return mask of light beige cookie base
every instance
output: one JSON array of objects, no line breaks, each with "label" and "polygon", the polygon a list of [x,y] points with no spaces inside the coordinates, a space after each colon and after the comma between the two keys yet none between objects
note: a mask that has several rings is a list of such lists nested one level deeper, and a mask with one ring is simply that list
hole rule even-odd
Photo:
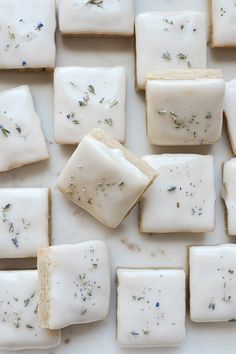
[{"label": "light beige cookie base", "polygon": [[50,299],[49,290],[50,292],[49,280],[51,272],[52,266],[52,261],[50,255],[50,247],[48,248],[43,248],[38,251],[37,267],[38,271],[39,283],[39,302],[38,306],[39,322],[41,327],[44,328],[49,328],[50,306]]},{"label": "light beige cookie base", "polygon": [[148,79],[146,80],[188,80],[209,79],[221,79],[223,78],[222,71],[219,69],[190,69],[188,70],[176,70],[160,71],[156,71],[148,74]]},{"label": "light beige cookie base", "polygon": [[122,152],[124,156],[129,162],[135,166],[150,179],[151,183],[156,178],[158,174],[157,173],[151,166],[141,159],[137,157],[122,145],[116,140],[107,134],[103,131],[99,129],[95,129],[88,135],[92,136],[95,139],[103,143],[108,147],[112,149],[118,149]]}]

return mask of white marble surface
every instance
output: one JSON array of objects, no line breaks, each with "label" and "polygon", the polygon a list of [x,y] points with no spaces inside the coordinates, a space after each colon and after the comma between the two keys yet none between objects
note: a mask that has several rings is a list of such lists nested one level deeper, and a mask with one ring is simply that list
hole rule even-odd
[{"label": "white marble surface", "polygon": [[[139,233],[137,220],[138,212],[136,207],[117,230],[112,231],[103,226],[63,197],[55,188],[56,179],[74,149],[73,147],[60,147],[53,142],[53,103],[52,74],[46,73],[0,73],[0,90],[23,84],[29,84],[32,90],[37,109],[43,120],[43,128],[50,143],[49,147],[52,156],[49,161],[26,167],[0,175],[0,187],[51,187],[53,199],[52,207],[53,211],[52,231],[54,243],[75,243],[92,239],[107,240],[112,256],[113,277],[112,284],[112,306],[108,319],[100,323],[69,327],[63,331],[63,340],[61,346],[54,350],[38,351],[30,351],[30,354],[137,354],[223,354],[234,354],[236,342],[235,332],[236,328],[235,323],[225,324],[194,324],[187,320],[186,343],[181,348],[151,349],[120,349],[115,341],[116,311],[115,304],[116,300],[114,271],[117,266],[138,266],[185,267],[187,250],[188,245],[215,245],[221,243],[233,243],[236,239],[228,237],[224,229],[224,206],[220,196],[221,185],[222,163],[232,156],[229,142],[225,127],[222,141],[213,147],[157,148],[149,146],[145,131],[145,108],[144,93],[135,93],[134,76],[134,39],[115,39],[67,38],[63,40],[58,34],[57,39],[58,46],[57,65],[125,65],[128,73],[127,114],[127,146],[139,156],[155,153],[187,153],[212,153],[215,158],[215,172],[217,184],[217,207],[216,232],[204,235],[160,235],[146,236]],[[148,10],[171,9],[199,9],[207,6],[205,0],[136,0],[136,13]],[[209,51],[209,67],[222,67],[225,80],[230,80],[236,78],[236,49],[215,49]],[[7,262],[5,266],[9,267],[13,263]],[[1,261],[0,266],[4,265]]]}]

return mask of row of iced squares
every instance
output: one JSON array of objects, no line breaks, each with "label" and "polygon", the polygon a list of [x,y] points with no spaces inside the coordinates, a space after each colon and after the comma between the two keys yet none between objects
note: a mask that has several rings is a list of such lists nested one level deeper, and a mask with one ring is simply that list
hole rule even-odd
[{"label": "row of iced squares", "polygon": [[[16,350],[54,347],[60,343],[60,329],[73,324],[83,324],[105,320],[109,312],[111,279],[110,278],[110,262],[108,249],[106,243],[102,241],[91,241],[73,245],[62,245],[39,249],[38,257],[38,270],[12,271],[0,271],[0,277],[1,287],[0,291],[1,297],[0,350]],[[186,275],[184,269],[158,269],[154,263],[153,268],[117,268],[117,342],[120,347],[140,347],[180,346],[185,341],[186,301],[186,289],[189,285],[190,294],[190,319],[194,322],[227,322],[236,322],[235,294],[236,288],[236,246],[231,244],[217,246],[189,247],[189,284],[186,282]]]},{"label": "row of iced squares", "polygon": [[[150,144],[162,146],[186,146],[208,144],[212,144],[221,139],[223,115],[224,109],[233,152],[236,152],[235,107],[234,103],[236,95],[236,79],[225,84],[220,70],[214,69],[196,70],[174,70],[156,73],[146,81],[146,104],[147,136]],[[125,143],[126,137],[126,71],[123,66],[115,67],[56,67],[54,74],[54,136],[57,144],[78,144],[89,132],[95,128],[101,129],[121,143]],[[0,92],[0,136],[3,156],[0,162],[0,171],[4,172],[20,166],[50,158],[40,125],[40,121],[35,111],[30,91],[26,85]]]},{"label": "row of iced squares", "polygon": [[[213,157],[199,154],[172,154],[150,155],[140,158],[135,155],[102,129],[94,129],[83,137],[58,178],[57,187],[64,195],[74,203],[85,210],[107,227],[114,228],[118,227],[136,204],[140,201],[140,231],[150,233],[193,232],[207,232],[214,231],[215,221],[215,202],[216,198],[214,178],[214,168]],[[39,118],[34,108],[32,98],[28,87],[23,86],[2,93],[0,99],[0,106],[3,112],[0,138],[1,142],[2,156],[1,161],[2,171],[38,161],[48,157],[47,148],[41,128]],[[231,236],[236,234],[236,225],[234,221],[233,209],[236,202],[236,193],[234,182],[236,171],[236,159],[233,158],[224,165],[224,186],[222,195],[225,200],[228,211],[228,232]],[[219,131],[222,124],[224,89],[224,83],[222,79],[216,79],[219,83],[219,94],[221,101],[217,118],[203,118],[219,125]],[[236,95],[236,90],[233,84],[233,90],[229,90],[225,106],[228,118],[234,119],[234,103]],[[212,95],[218,87],[218,82],[201,98],[205,100],[207,93],[211,92],[211,99],[207,99],[206,104],[213,102]],[[220,98],[214,101],[214,108],[218,106]],[[2,207],[4,212],[5,206],[12,203],[6,201]],[[198,107],[202,110],[203,105],[199,103]],[[204,90],[198,90],[201,95]],[[9,114],[9,119],[3,116]],[[180,133],[180,128],[174,130]],[[0,192],[4,195],[4,189]]]},{"label": "row of iced squares", "polygon": [[[203,69],[207,67],[207,17],[205,13],[189,11],[155,12],[146,12],[138,15],[135,21],[134,0],[58,0],[58,15],[59,29],[62,35],[69,36],[126,36],[130,37],[136,34],[137,63],[137,84],[139,88],[144,88],[147,74],[157,70],[178,69]],[[50,0],[25,0],[21,3],[17,0],[2,0],[0,7],[0,21],[1,25],[0,36],[2,45],[0,51],[0,69],[51,69],[55,68],[56,52],[55,40],[56,20],[56,0]],[[230,0],[224,0],[224,7],[221,0],[211,0],[209,20],[212,34],[211,39],[212,47],[236,47],[236,35],[234,21],[235,4]]]}]

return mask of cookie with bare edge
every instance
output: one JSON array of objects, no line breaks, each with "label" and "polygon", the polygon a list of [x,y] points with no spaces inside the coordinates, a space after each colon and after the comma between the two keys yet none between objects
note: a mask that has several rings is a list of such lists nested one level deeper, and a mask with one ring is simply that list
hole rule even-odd
[{"label": "cookie with bare edge", "polygon": [[31,93],[28,86],[19,86],[19,87],[7,90],[0,93],[0,151],[1,155],[0,164],[0,172],[6,171],[29,164],[48,159],[49,157],[48,151],[44,136],[42,131],[40,119],[37,113],[36,113]]},{"label": "cookie with bare edge", "polygon": [[157,175],[156,171],[152,168],[144,161],[134,155],[115,140],[101,130],[95,129],[91,133],[84,137],[79,145],[73,154],[59,177],[57,184],[58,189],[69,199],[92,215],[99,221],[108,227],[115,228],[119,225],[152,183]]},{"label": "cookie with bare edge", "polygon": [[38,274],[36,270],[27,270],[23,271],[0,271],[0,296],[1,300],[0,315],[0,350],[16,350],[43,349],[55,347],[60,343],[60,331],[51,331],[47,329],[42,329],[39,324],[38,315]]},{"label": "cookie with bare edge", "polygon": [[222,198],[224,199],[227,211],[227,228],[228,234],[232,236],[236,236],[236,220],[235,216],[236,212],[236,158],[233,158],[226,162],[225,163],[223,169],[223,179]]},{"label": "cookie with bare edge", "polygon": [[210,0],[210,8],[209,10],[211,14],[211,45],[214,49],[214,47],[226,47],[231,48],[236,47],[236,29],[235,25],[236,19],[236,6],[234,1],[230,0]]},{"label": "cookie with bare edge", "polygon": [[142,158],[158,172],[158,179],[144,195],[140,202],[140,228],[141,232],[150,233],[176,233],[183,232],[198,233],[214,231],[215,225],[215,207],[216,195],[214,181],[214,168],[212,156],[208,156],[189,154],[165,154],[161,155],[150,155]]},{"label": "cookie with bare edge", "polygon": [[232,150],[235,156],[236,152],[236,109],[235,105],[236,97],[236,79],[233,80],[226,83],[225,101],[224,104],[224,114],[226,118],[227,123],[227,127],[231,145]]},{"label": "cookie with bare edge", "polygon": [[61,34],[66,36],[75,35],[107,36],[133,36],[134,32],[134,0],[59,0],[59,26]]},{"label": "cookie with bare edge", "polygon": [[59,67],[55,69],[54,78],[54,115],[55,139],[58,144],[78,144],[85,135],[95,128],[101,128],[122,143],[125,141],[125,113],[126,91],[126,73],[124,67]]},{"label": "cookie with bare edge", "polygon": [[191,247],[189,252],[190,272],[190,317],[193,322],[236,322],[236,304],[235,300],[236,284],[236,245],[228,244],[227,245],[213,246]]},{"label": "cookie with bare edge", "polygon": [[44,248],[39,251],[38,258],[38,266],[40,290],[39,299],[39,319],[40,323],[43,328],[58,329],[74,324],[88,323],[103,320],[108,315],[110,300],[110,264],[107,246],[103,241],[91,241],[75,245],[65,245],[53,246],[49,248]]},{"label": "cookie with bare edge", "polygon": [[185,297],[185,272],[180,269],[125,269],[119,268],[117,272],[117,336],[118,344],[122,347],[136,348],[141,347],[153,347],[176,346],[181,345],[185,338],[185,316],[186,312]]},{"label": "cookie with bare edge", "polygon": [[146,88],[147,112],[147,133],[150,144],[167,146],[180,145],[193,145],[212,144],[217,142],[221,138],[223,115],[223,109],[225,89],[225,84],[220,70],[212,70],[181,70],[153,73],[148,80]]},{"label": "cookie with bare edge", "polygon": [[0,188],[0,195],[0,258],[16,258],[37,257],[38,248],[49,246],[49,227],[48,223],[49,213],[49,190],[46,188]]},{"label": "cookie with bare edge", "polygon": [[178,69],[182,70],[191,69],[203,69],[207,68],[207,27],[206,14],[192,11],[180,11],[178,12],[146,12],[141,14],[136,17],[136,60],[137,82],[137,88],[141,90],[145,88],[147,78],[152,71],[164,71],[172,69]]},{"label": "cookie with bare edge", "polygon": [[53,69],[55,65],[56,51],[54,36],[56,27],[55,8],[55,0],[1,0],[0,5],[0,22],[1,26],[0,31],[0,69],[18,69],[22,70],[31,69]]}]

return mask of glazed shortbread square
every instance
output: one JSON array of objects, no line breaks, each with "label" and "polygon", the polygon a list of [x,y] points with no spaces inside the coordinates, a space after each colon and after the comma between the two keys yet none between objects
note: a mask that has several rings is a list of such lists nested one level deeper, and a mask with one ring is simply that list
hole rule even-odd
[{"label": "glazed shortbread square", "polygon": [[136,19],[136,53],[137,87],[144,90],[147,77],[154,71],[174,69],[203,69],[207,67],[207,33],[206,18],[205,14],[198,12],[178,12],[148,12],[138,15]]},{"label": "glazed shortbread square", "polygon": [[225,101],[224,104],[224,112],[226,119],[227,123],[227,127],[230,140],[233,153],[236,154],[236,107],[235,103],[236,99],[236,79],[226,83]]},{"label": "glazed shortbread square", "polygon": [[225,202],[226,207],[227,211],[227,230],[229,235],[236,235],[236,158],[233,158],[225,163],[224,165],[223,172],[223,185],[222,196]]},{"label": "glazed shortbread square", "polygon": [[236,47],[236,4],[234,0],[210,0],[211,7],[210,12],[211,10],[212,39],[211,41],[212,47]]},{"label": "glazed shortbread square", "polygon": [[55,64],[55,58],[56,52],[54,38],[56,25],[55,12],[55,0],[1,0],[0,5],[0,69],[42,69],[40,68],[52,69]]},{"label": "glazed shortbread square", "polygon": [[48,150],[41,127],[40,119],[35,110],[33,100],[29,88],[26,86],[21,86],[0,93],[0,150],[1,154],[0,165],[0,172],[6,171],[29,164],[47,159],[49,158]]},{"label": "glazed shortbread square", "polygon": [[197,322],[218,322],[223,321],[232,322],[236,320],[236,300],[235,296],[236,290],[236,245],[229,244],[227,245],[216,246],[190,247],[190,316],[192,321]]},{"label": "glazed shortbread square", "polygon": [[15,258],[36,257],[39,247],[47,247],[49,244],[49,229],[48,225],[49,211],[48,198],[49,200],[49,192],[47,188],[10,188],[1,188],[0,193],[0,258]]},{"label": "glazed shortbread square", "polygon": [[178,346],[184,341],[185,337],[185,274],[183,270],[171,269],[156,270],[152,269],[118,269],[117,274],[117,280],[118,284],[117,293],[117,338],[118,342],[121,347],[151,347]]},{"label": "glazed shortbread square", "polygon": [[125,112],[126,90],[126,73],[124,67],[61,67],[55,69],[54,80],[54,91],[55,119],[54,123],[55,127],[55,139],[58,144],[75,144],[80,142],[83,137],[95,128],[100,128],[121,142],[125,142]]},{"label": "glazed shortbread square", "polygon": [[28,270],[24,271],[0,271],[0,297],[1,301],[0,312],[0,350],[16,350],[39,349],[44,349],[54,347],[58,345],[60,341],[60,331],[50,331],[46,329],[42,329],[39,325],[38,316],[38,275],[36,270]]},{"label": "glazed shortbread square", "polygon": [[213,231],[215,226],[215,204],[216,196],[214,182],[214,169],[212,156],[208,156],[189,154],[164,154],[162,155],[153,155],[145,156],[144,160],[152,166],[158,172],[158,178],[151,187],[144,195],[141,200],[140,207],[140,232],[151,233],[197,232],[196,233]]},{"label": "glazed shortbread square", "polygon": [[38,258],[38,266],[40,287],[39,308],[39,317],[41,326],[44,328],[56,329],[63,328],[72,324],[87,323],[103,320],[108,315],[110,300],[110,265],[108,251],[106,244],[101,241],[91,241],[75,245],[63,245],[44,248],[39,251]]},{"label": "glazed shortbread square", "polygon": [[134,33],[134,0],[59,0],[59,25],[61,33],[65,35],[87,35],[96,36],[100,35],[111,36],[132,36]]},{"label": "glazed shortbread square", "polygon": [[147,81],[146,93],[147,105],[147,133],[150,144],[159,145],[192,145],[211,144],[215,143],[220,139],[222,130],[223,110],[225,87],[224,81],[220,70],[190,70],[188,71],[171,71],[157,74],[151,79]]},{"label": "glazed shortbread square", "polygon": [[85,136],[71,157],[63,171],[59,177],[57,184],[59,190],[68,198],[76,204],[87,211],[103,224],[111,228],[116,228],[122,221],[137,202],[145,191],[152,183],[157,173],[145,162],[135,156],[115,140],[100,130],[95,129],[90,134]]}]

